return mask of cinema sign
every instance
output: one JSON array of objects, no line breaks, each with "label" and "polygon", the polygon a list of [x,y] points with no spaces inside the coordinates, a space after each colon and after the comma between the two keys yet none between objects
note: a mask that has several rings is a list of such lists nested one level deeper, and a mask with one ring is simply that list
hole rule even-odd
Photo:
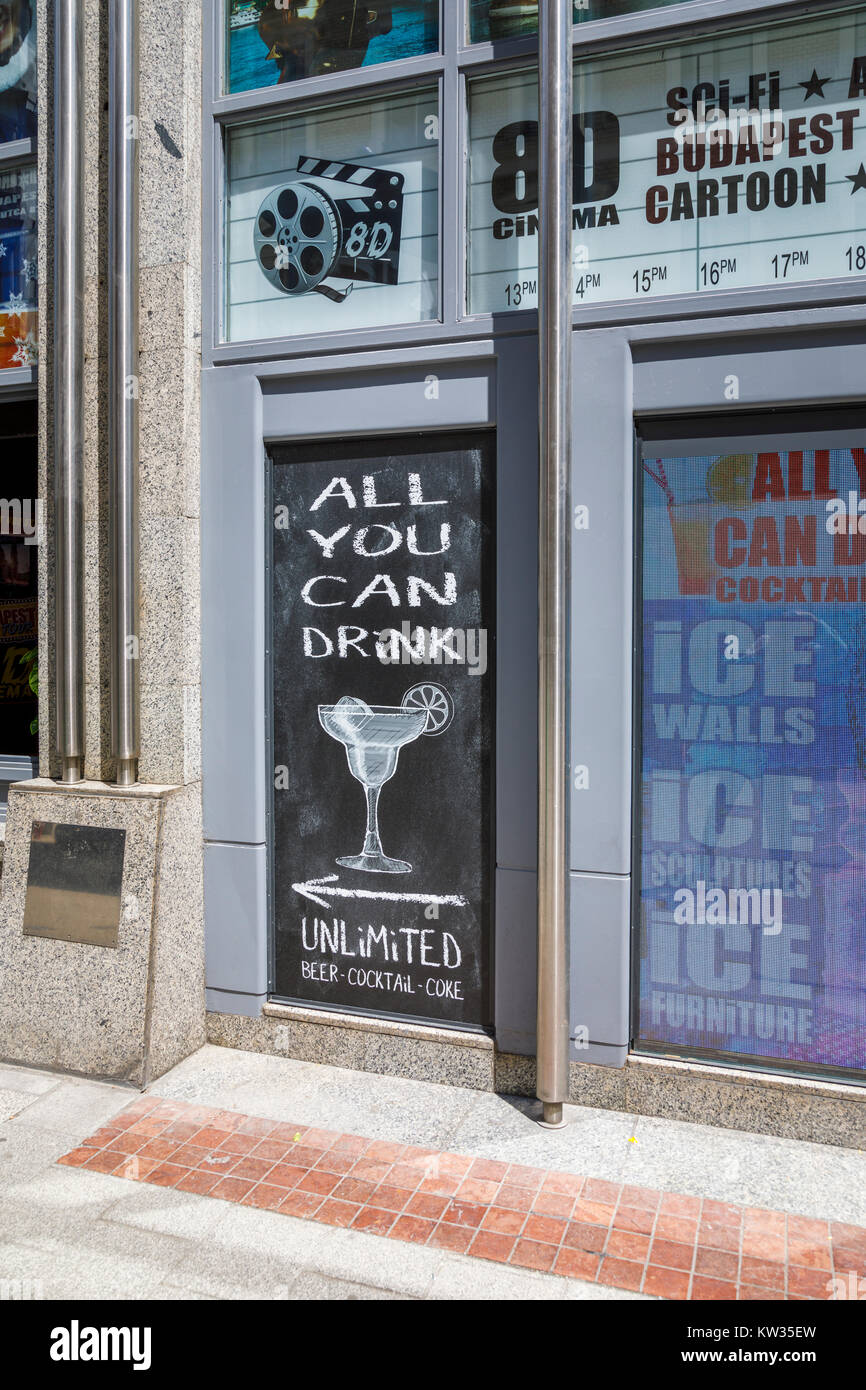
[{"label": "cinema sign", "polygon": [[[854,277],[866,270],[866,29],[864,16],[849,14],[771,30],[615,56],[576,67],[574,153],[575,302],[639,301],[648,297]],[[482,312],[534,307],[537,302],[538,230],[537,75],[533,72],[475,82],[471,92],[470,310]]]}]

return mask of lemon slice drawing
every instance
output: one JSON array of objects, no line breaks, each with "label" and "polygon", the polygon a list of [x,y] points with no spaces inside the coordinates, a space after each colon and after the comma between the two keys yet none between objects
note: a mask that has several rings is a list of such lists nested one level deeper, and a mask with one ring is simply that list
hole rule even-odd
[{"label": "lemon slice drawing", "polygon": [[422,732],[428,736],[441,734],[450,724],[454,715],[454,708],[451,696],[444,688],[434,683],[421,683],[408,690],[402,699],[402,708],[424,710],[427,716],[426,725]]}]

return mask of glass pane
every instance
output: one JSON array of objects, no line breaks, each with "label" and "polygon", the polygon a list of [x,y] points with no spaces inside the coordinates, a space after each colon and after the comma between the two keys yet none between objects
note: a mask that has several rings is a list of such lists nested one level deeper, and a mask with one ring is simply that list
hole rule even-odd
[{"label": "glass pane", "polygon": [[[432,432],[272,446],[274,527],[272,577],[272,719],[274,758],[286,770],[274,799],[274,877],[275,993],[284,998],[477,1026],[487,1024],[494,742],[492,697],[494,596],[493,545],[495,436],[487,433]],[[331,953],[312,913],[309,893],[322,881],[337,895],[343,943]],[[394,422],[370,404],[371,429]],[[439,917],[419,907],[432,893]]]},{"label": "glass pane", "polygon": [[641,941],[640,1038],[688,1053],[697,1049],[841,1069],[866,1070],[866,535],[861,532],[866,469],[864,429],[761,437],[643,446],[643,605]]},{"label": "glass pane", "polygon": [[6,402],[0,412],[0,573],[0,754],[34,756],[38,753],[37,588],[37,563],[40,521],[37,487],[36,411],[34,402]]},{"label": "glass pane", "polygon": [[35,138],[37,106],[35,0],[8,0],[0,5],[0,143],[26,138]]},{"label": "glass pane", "polygon": [[[861,12],[607,57],[576,66],[574,187],[575,303],[641,301],[658,296],[863,276],[866,259],[866,57],[866,19]],[[477,313],[536,306],[537,298],[537,78],[533,72],[479,80],[471,89],[470,310]]]},{"label": "glass pane", "polygon": [[406,0],[402,3],[374,0],[370,5],[353,0],[237,0],[227,0],[227,91],[237,92],[439,51],[439,0]]},{"label": "glass pane", "polygon": [[0,369],[35,365],[38,355],[37,244],[37,174],[35,165],[0,170]]},{"label": "glass pane", "polygon": [[[470,0],[470,37],[472,42],[513,38],[536,33],[538,26],[538,0],[527,0],[526,4],[518,0]],[[681,0],[573,0],[574,24],[620,16],[683,2]]]},{"label": "glass pane", "polygon": [[230,133],[226,247],[227,277],[226,333],[228,341],[281,337],[427,320],[438,315],[438,102],[436,90],[423,90],[241,126]]}]

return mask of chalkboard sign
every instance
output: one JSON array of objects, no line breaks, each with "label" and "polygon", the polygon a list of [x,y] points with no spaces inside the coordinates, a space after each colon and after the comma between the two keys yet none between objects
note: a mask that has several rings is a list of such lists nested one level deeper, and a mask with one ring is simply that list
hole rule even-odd
[{"label": "chalkboard sign", "polygon": [[285,999],[474,1026],[488,1024],[488,944],[491,907],[492,829],[491,784],[493,648],[490,515],[495,447],[490,434],[400,437],[273,447],[273,836],[276,993]]}]

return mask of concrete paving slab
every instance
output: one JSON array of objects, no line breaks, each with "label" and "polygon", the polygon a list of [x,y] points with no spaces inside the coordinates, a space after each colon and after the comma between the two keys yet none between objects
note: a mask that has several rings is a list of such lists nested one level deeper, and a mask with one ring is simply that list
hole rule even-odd
[{"label": "concrete paving slab", "polygon": [[56,1088],[36,1098],[27,1108],[27,1124],[72,1136],[79,1139],[86,1137],[136,1098],[139,1093],[132,1088],[73,1079],[63,1079]]},{"label": "concrete paving slab", "polygon": [[[73,1239],[84,1234],[112,1203],[117,1191],[99,1179],[103,1176],[51,1165],[20,1179],[3,1182],[0,1198],[0,1225],[4,1238],[40,1245],[58,1239]],[[75,1182],[79,1174],[85,1181]]]},{"label": "concrete paving slab", "polygon": [[3,1088],[0,1091],[0,1122],[8,1121],[32,1104],[34,1098],[26,1092]]},{"label": "concrete paving slab", "polygon": [[562,1279],[563,1290],[560,1298],[565,1301],[582,1301],[586,1300],[603,1301],[661,1301],[653,1296],[636,1292],[598,1284],[588,1285],[580,1281],[569,1279]]},{"label": "concrete paving slab", "polygon": [[[42,1229],[29,1233],[21,1243],[42,1250],[52,1256],[56,1250],[62,1252],[73,1250],[82,1257],[89,1257],[96,1266],[105,1266],[106,1277],[115,1258],[153,1266],[153,1270],[160,1280],[166,1280],[195,1242],[172,1234],[144,1229],[101,1219],[106,1205],[99,1205],[98,1199],[91,1198],[91,1207],[80,1205],[74,1222],[71,1204],[67,1209],[70,1219],[67,1226],[59,1220],[46,1219]],[[106,1179],[106,1183],[113,1183],[111,1196],[116,1194],[118,1180]],[[44,1208],[47,1218],[51,1208]],[[70,1170],[70,1176],[75,1176],[74,1170]]]},{"label": "concrete paving slab", "polygon": [[[566,1281],[555,1276],[534,1273],[458,1255],[446,1254],[435,1276],[427,1297],[435,1300],[522,1301],[559,1301]],[[589,1297],[593,1295],[593,1286],[582,1284]]]},{"label": "concrete paving slab", "polygon": [[207,1240],[224,1216],[224,1208],[221,1202],[174,1190],[135,1183],[131,1192],[126,1186],[121,1195],[104,1207],[100,1214],[102,1220],[156,1233],[194,1240]]},{"label": "concrete paving slab", "polygon": [[480,1093],[468,1090],[249,1053],[207,1046],[150,1087],[152,1094],[233,1109],[278,1120],[366,1134],[370,1137],[447,1148],[456,1128]]},{"label": "concrete paving slab", "polygon": [[288,1299],[291,1288],[304,1266],[301,1258],[288,1255],[282,1258],[257,1253],[247,1249],[229,1250],[222,1248],[215,1251],[203,1242],[170,1273],[172,1282],[207,1297],[224,1300],[247,1300],[280,1301]]},{"label": "concrete paving slab", "polygon": [[652,1187],[858,1225],[866,1225],[866,1152],[701,1126],[674,1120],[638,1116],[634,1122],[635,1145],[628,1145],[622,1181]]},{"label": "concrete paving slab", "polygon": [[18,1118],[0,1125],[0,1183],[24,1176],[48,1167],[78,1142],[78,1138],[73,1134],[42,1129],[27,1123],[26,1109]]},{"label": "concrete paving slab", "polygon": [[288,1301],[383,1301],[398,1300],[415,1301],[411,1295],[397,1293],[393,1291],[359,1283],[328,1277],[313,1271],[305,1271],[298,1275],[288,1291]]},{"label": "concrete paving slab", "polygon": [[441,1251],[355,1231],[334,1228],[328,1243],[316,1251],[315,1268],[331,1277],[352,1281],[361,1281],[373,1286],[419,1298],[428,1298],[437,1271],[446,1257]]},{"label": "concrete paving slab", "polygon": [[541,1111],[537,1103],[486,1095],[467,1115],[455,1133],[454,1146],[457,1151],[476,1153],[482,1156],[616,1180],[625,1163],[628,1142],[634,1131],[634,1117],[622,1113],[570,1106],[563,1107],[568,1128],[555,1131],[545,1130],[538,1125],[536,1117]]},{"label": "concrete paving slab", "polygon": [[249,1081],[267,1085],[280,1079],[281,1088],[292,1088],[314,1080],[318,1069],[314,1064],[262,1054],[253,1054],[234,1049],[217,1047],[207,1044],[160,1078],[148,1089],[155,1094],[192,1103],[208,1103],[206,1098],[216,1090],[227,1096]]},{"label": "concrete paving slab", "polygon": [[61,1079],[58,1075],[24,1067],[0,1066],[0,1087],[35,1095],[43,1094],[57,1087],[60,1083]]},{"label": "concrete paving slab", "polygon": [[[206,1250],[184,1260],[181,1270],[192,1286],[208,1289],[225,1284],[226,1276],[233,1280],[235,1264],[250,1258],[255,1279],[255,1261],[271,1261],[264,1285],[272,1291],[263,1297],[284,1297],[274,1289],[288,1286],[300,1269],[418,1297],[424,1296],[443,1257],[441,1251],[409,1246],[404,1243],[240,1206],[220,1203],[225,1215],[209,1235]],[[207,1283],[202,1284],[201,1272],[209,1276]],[[208,1198],[195,1198],[206,1203]]]},{"label": "concrete paving slab", "polygon": [[208,1233],[208,1245],[218,1268],[223,1269],[230,1257],[246,1252],[254,1256],[290,1259],[305,1263],[331,1233],[331,1228],[296,1218],[205,1197],[193,1196],[192,1201],[215,1209],[220,1216]]},{"label": "concrete paving slab", "polygon": [[451,1148],[456,1128],[466,1114],[476,1093],[449,1087],[434,1088],[437,1103],[433,1107],[428,1089],[418,1092],[418,1083],[336,1068],[324,1068],[325,1075],[313,1074],[292,1086],[290,1094],[278,1099],[273,1095],[274,1083],[261,1084],[249,1082],[233,1090],[233,1107],[251,1114],[265,1114],[269,1117],[311,1123],[306,1117],[314,1113],[316,1126],[359,1134],[363,1125],[368,1125],[364,1133],[396,1142],[421,1143],[428,1147]]},{"label": "concrete paving slab", "polygon": [[218,1301],[214,1295],[170,1283],[164,1283],[156,1287],[152,1296],[155,1300],[172,1302],[177,1301]]},{"label": "concrete paving slab", "polygon": [[507,1267],[450,1253],[444,1256],[428,1297],[439,1300],[522,1301],[604,1300],[629,1298],[645,1300],[648,1296],[537,1272]]},{"label": "concrete paving slab", "polygon": [[131,1252],[118,1248],[103,1252],[99,1259],[93,1249],[76,1241],[55,1240],[34,1244],[13,1243],[0,1246],[0,1278],[41,1281],[44,1300],[102,1300],[117,1299],[140,1300],[150,1298],[171,1272],[174,1262],[165,1257],[159,1262],[141,1259]]}]

